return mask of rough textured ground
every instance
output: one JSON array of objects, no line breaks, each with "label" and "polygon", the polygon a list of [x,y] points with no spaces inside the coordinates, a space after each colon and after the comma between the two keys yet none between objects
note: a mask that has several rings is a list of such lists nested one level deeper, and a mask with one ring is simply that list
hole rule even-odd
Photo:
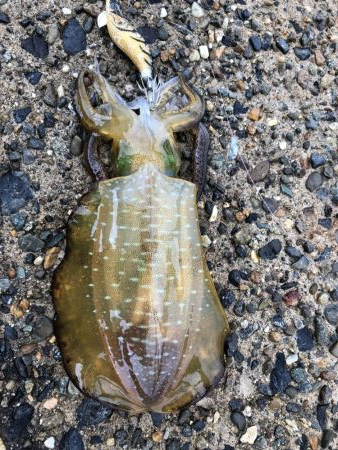
[{"label": "rough textured ground", "polygon": [[[65,224],[81,195],[89,189],[92,182],[83,165],[80,142],[81,130],[72,104],[77,73],[93,62],[94,54],[99,58],[101,70],[127,99],[138,95],[135,69],[111,43],[105,31],[96,29],[95,17],[103,2],[0,0],[0,204],[1,208],[0,279],[0,448],[13,449],[168,449],[297,449],[338,448],[338,257],[338,224],[337,89],[338,49],[337,1],[257,0],[201,0],[201,8],[183,0],[124,2],[123,13],[137,26],[145,26],[155,59],[155,70],[166,79],[178,71],[188,71],[195,86],[205,95],[207,110],[204,120],[212,135],[207,184],[199,209],[203,233],[211,240],[205,252],[233,331],[226,344],[227,376],[208,398],[176,416],[144,415],[128,417],[83,397],[70,382],[63,369],[52,326],[54,312],[49,289],[54,269],[64,254]],[[186,136],[181,136],[185,171],[189,165],[190,154]],[[161,19],[161,8],[165,6],[167,16]],[[74,17],[87,33],[73,21]],[[255,187],[247,179],[254,179]]]}]

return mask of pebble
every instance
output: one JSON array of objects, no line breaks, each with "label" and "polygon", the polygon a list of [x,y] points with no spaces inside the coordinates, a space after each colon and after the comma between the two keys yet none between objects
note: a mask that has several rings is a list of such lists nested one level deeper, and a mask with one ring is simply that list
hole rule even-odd
[{"label": "pebble", "polygon": [[160,17],[163,18],[167,17],[168,15],[166,8],[162,7],[160,13]]},{"label": "pebble", "polygon": [[81,138],[79,136],[75,135],[72,140],[70,148],[70,151],[73,156],[79,156],[82,154],[83,150],[83,142]]},{"label": "pebble", "polygon": [[0,24],[9,24],[10,22],[10,20],[9,16],[5,13],[0,11]]},{"label": "pebble", "polygon": [[53,334],[53,325],[52,321],[48,317],[41,315],[41,316],[37,318],[33,324],[32,337],[33,341],[41,341],[47,338]]},{"label": "pebble", "polygon": [[21,47],[29,53],[36,57],[37,58],[42,59],[46,59],[49,53],[49,48],[47,43],[42,37],[37,35],[38,34],[34,34],[34,35],[30,37],[23,40],[21,44]]},{"label": "pebble", "polygon": [[259,256],[260,257],[264,259],[271,260],[275,259],[281,251],[282,247],[280,240],[276,239],[273,239],[273,240],[261,248],[260,248],[258,252]]},{"label": "pebble", "polygon": [[62,11],[63,15],[68,16],[66,15],[70,15],[72,14],[72,10],[69,8],[66,7],[62,8]]},{"label": "pebble", "polygon": [[336,342],[331,346],[329,350],[331,354],[337,358],[338,358],[338,341]]},{"label": "pebble", "polygon": [[298,270],[303,270],[307,268],[310,264],[310,262],[308,258],[304,255],[302,257],[298,259],[295,263],[292,264],[292,267]]},{"label": "pebble", "polygon": [[29,83],[33,85],[33,86],[38,84],[42,76],[42,73],[36,70],[37,71],[33,71],[25,72],[25,76]]},{"label": "pebble", "polygon": [[37,237],[29,233],[19,237],[18,242],[20,249],[26,252],[31,252],[35,253],[41,251],[44,246],[45,245],[43,241]]},{"label": "pebble", "polygon": [[29,105],[25,107],[13,110],[13,117],[16,123],[19,124],[25,121],[28,116],[32,111],[32,109]]},{"label": "pebble", "polygon": [[335,304],[331,304],[327,305],[324,309],[324,315],[326,319],[330,324],[334,326],[338,325],[338,305],[337,303]]},{"label": "pebble", "polygon": [[249,110],[247,115],[250,120],[254,121],[258,121],[260,117],[261,112],[259,108],[253,108]]},{"label": "pebble", "polygon": [[16,174],[12,172],[6,172],[0,179],[0,208],[3,215],[5,216],[17,213],[21,209],[26,206],[31,199],[33,199],[34,195],[33,191],[30,185],[27,177],[20,173]]},{"label": "pebble", "polygon": [[206,59],[210,58],[209,57],[209,50],[207,45],[203,45],[199,47],[199,51],[201,58]]},{"label": "pebble", "polygon": [[284,54],[287,54],[289,51],[289,47],[287,43],[284,39],[279,37],[279,38],[276,39],[276,45],[279,50]]},{"label": "pebble", "polygon": [[77,409],[78,423],[80,427],[84,426],[97,425],[102,422],[106,420],[111,416],[113,411],[110,407],[91,398],[85,398]]},{"label": "pebble", "polygon": [[258,427],[256,426],[252,426],[247,429],[246,433],[241,436],[240,441],[240,442],[249,444],[253,444],[257,438],[258,434]]},{"label": "pebble", "polygon": [[228,154],[228,159],[231,161],[236,159],[239,151],[239,140],[237,136],[232,136],[230,142],[230,146]]},{"label": "pebble", "polygon": [[312,192],[319,188],[323,183],[323,178],[322,176],[319,172],[315,171],[314,170],[308,177],[306,181],[306,188],[311,192]]},{"label": "pebble", "polygon": [[232,422],[237,428],[240,432],[244,432],[245,431],[247,426],[246,423],[246,419],[244,415],[239,411],[234,411],[233,413],[232,411],[230,418]]},{"label": "pebble", "polygon": [[85,447],[83,443],[82,438],[78,431],[74,428],[72,427],[64,434],[60,442],[59,450],[85,450]]},{"label": "pebble", "polygon": [[54,437],[51,437],[47,438],[44,442],[44,446],[49,449],[54,449],[55,447],[55,439]]},{"label": "pebble", "polygon": [[298,47],[294,48],[294,50],[295,55],[301,60],[304,60],[309,59],[312,53],[310,48],[308,47],[303,48],[302,47]]},{"label": "pebble", "polygon": [[274,198],[263,197],[262,203],[262,207],[265,212],[269,214],[273,214],[279,208],[279,204],[277,200],[273,199]]},{"label": "pebble", "polygon": [[56,398],[52,398],[47,400],[43,403],[42,407],[48,410],[51,410],[55,408],[56,407],[58,403],[58,399]]},{"label": "pebble", "polygon": [[156,41],[159,37],[158,29],[148,26],[145,26],[137,28],[137,30],[145,40],[146,43],[148,44],[152,44],[156,42]]},{"label": "pebble", "polygon": [[72,18],[74,19],[70,19],[64,29],[62,39],[65,52],[69,55],[75,55],[80,52],[85,50],[87,46],[86,38],[86,34],[77,19]]},{"label": "pebble", "polygon": [[200,52],[196,49],[195,49],[191,51],[189,56],[189,60],[192,62],[194,62],[199,61],[201,56],[200,57]]},{"label": "pebble", "polygon": [[314,346],[313,335],[312,331],[307,327],[305,327],[297,331],[296,339],[298,348],[301,351],[307,351],[312,350]]},{"label": "pebble", "polygon": [[270,377],[270,381],[269,385],[272,392],[272,394],[276,394],[284,392],[287,387],[290,383],[291,377],[290,373],[287,367],[285,357],[283,353],[279,352],[276,356],[276,360],[275,365],[271,372]]},{"label": "pebble", "polygon": [[269,172],[270,168],[270,164],[268,160],[264,160],[256,165],[253,169],[249,171],[247,178],[248,183],[256,183],[264,180],[267,176]]},{"label": "pebble", "polygon": [[58,24],[55,22],[53,22],[49,27],[48,33],[47,36],[47,42],[49,45],[53,45],[56,41],[58,37],[59,32],[58,28]]},{"label": "pebble", "polygon": [[191,10],[192,16],[196,18],[200,18],[204,16],[205,13],[203,9],[197,2],[193,2],[192,7],[191,5]]},{"label": "pebble", "polygon": [[310,160],[312,168],[316,169],[317,168],[324,165],[327,161],[327,159],[325,155],[320,154],[316,152],[315,152],[310,155]]}]

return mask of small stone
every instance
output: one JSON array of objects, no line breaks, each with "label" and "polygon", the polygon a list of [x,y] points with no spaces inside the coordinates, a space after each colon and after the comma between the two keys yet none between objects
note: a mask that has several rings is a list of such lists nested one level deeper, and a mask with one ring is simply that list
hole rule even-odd
[{"label": "small stone", "polygon": [[296,337],[298,349],[301,351],[308,351],[313,349],[314,345],[313,338],[313,334],[312,332],[309,328],[305,327],[297,331],[297,335]]},{"label": "small stone", "polygon": [[50,45],[54,44],[58,37],[59,30],[58,29],[58,24],[55,22],[53,22],[49,27],[48,33],[47,36],[47,41],[49,45]]},{"label": "small stone", "polygon": [[251,184],[259,182],[265,179],[269,172],[270,166],[270,164],[268,160],[264,160],[256,165],[252,170],[250,170],[248,175],[247,180]]},{"label": "small stone", "polygon": [[284,392],[290,383],[291,379],[290,373],[287,367],[285,357],[283,353],[279,352],[276,356],[276,360],[275,365],[271,372],[270,377],[270,381],[269,385],[271,390],[273,394],[276,394]]},{"label": "small stone", "polygon": [[41,251],[44,246],[45,245],[43,241],[37,237],[29,233],[19,237],[18,242],[20,249],[26,252],[31,252],[35,253],[39,251]]},{"label": "small stone", "polygon": [[320,49],[316,49],[315,51],[314,49],[315,61],[316,65],[320,67],[324,65],[325,61],[325,59],[321,50]]},{"label": "small stone", "polygon": [[55,88],[53,84],[52,83],[48,83],[46,87],[45,93],[43,99],[44,103],[48,106],[55,108],[57,105],[57,96]]},{"label": "small stone", "polygon": [[63,46],[65,51],[68,55],[75,55],[80,52],[85,50],[87,46],[86,38],[86,34],[85,32],[77,20],[73,18],[74,19],[70,19],[65,27],[62,38],[63,42]]},{"label": "small stone", "polygon": [[258,435],[258,430],[257,426],[252,426],[247,429],[246,433],[241,436],[240,440],[242,443],[253,444],[255,441]]},{"label": "small stone", "polygon": [[203,45],[199,47],[199,51],[201,58],[206,59],[210,58],[209,57],[209,50],[207,45]]},{"label": "small stone", "polygon": [[189,60],[192,62],[195,62],[200,60],[200,54],[198,50],[197,49],[193,49],[195,50],[192,50],[189,56]]},{"label": "small stone", "polygon": [[50,437],[48,438],[44,441],[44,443],[45,447],[49,449],[54,449],[55,447],[55,439],[54,437]]},{"label": "small stone", "polygon": [[33,324],[32,337],[33,341],[41,341],[47,338],[53,334],[53,325],[51,320],[47,317],[42,315],[42,316],[38,317]]},{"label": "small stone", "polygon": [[33,85],[37,85],[39,82],[42,76],[42,73],[36,70],[37,71],[33,71],[25,72],[25,76],[29,83]]},{"label": "small stone", "polygon": [[315,152],[310,155],[310,160],[312,168],[316,169],[317,168],[324,165],[327,161],[327,160],[326,156]]},{"label": "small stone", "polygon": [[231,284],[237,287],[239,287],[241,280],[241,274],[239,270],[231,270],[228,275],[228,279]]},{"label": "small stone", "polygon": [[162,7],[160,13],[160,17],[163,18],[167,17],[168,15],[166,8]]},{"label": "small stone", "polygon": [[5,292],[9,289],[10,285],[10,280],[7,278],[0,278],[0,293],[4,293]]},{"label": "small stone", "polygon": [[145,40],[146,43],[148,44],[152,44],[156,42],[156,41],[159,37],[158,29],[155,28],[150,26],[145,26],[137,28],[137,30]]},{"label": "small stone", "polygon": [[331,346],[329,351],[330,351],[331,354],[337,358],[338,358],[338,341],[336,342]]},{"label": "small stone", "polygon": [[83,28],[86,33],[89,34],[92,30],[94,26],[95,22],[92,16],[86,16],[85,20],[83,22]]},{"label": "small stone", "polygon": [[71,9],[66,7],[63,7],[62,10],[63,15],[68,16],[66,15],[71,15],[72,13]]},{"label": "small stone", "polygon": [[330,324],[334,326],[338,325],[338,305],[337,303],[335,304],[331,304],[327,305],[324,309],[324,315],[326,319]]},{"label": "small stone", "polygon": [[48,410],[51,410],[55,408],[56,407],[58,403],[58,399],[56,398],[52,398],[47,400],[43,403],[42,407]]},{"label": "small stone", "polygon": [[277,239],[273,239],[273,240],[261,248],[260,248],[258,253],[261,258],[271,260],[275,259],[280,252],[282,248],[281,242]]},{"label": "small stone", "polygon": [[34,34],[34,35],[22,41],[21,46],[23,49],[37,58],[44,59],[48,57],[49,51],[48,44],[43,38],[36,34]]},{"label": "small stone", "polygon": [[254,121],[258,121],[260,117],[260,109],[258,108],[252,108],[248,113],[247,115],[250,120]]},{"label": "small stone", "polygon": [[286,41],[282,38],[277,38],[276,41],[276,45],[279,50],[284,54],[287,54],[289,51],[289,47]]},{"label": "small stone", "polygon": [[318,172],[314,171],[309,176],[306,181],[306,188],[311,192],[312,192],[319,188],[323,183],[323,179],[322,175]]},{"label": "small stone", "polygon": [[279,203],[275,199],[266,197],[263,197],[262,203],[262,207],[265,212],[269,214],[273,214],[279,207]]},{"label": "small stone", "polygon": [[296,290],[291,290],[293,291],[289,291],[283,298],[284,303],[288,306],[292,306],[293,307],[298,305],[299,304],[300,296],[299,292]]},{"label": "small stone", "polygon": [[244,415],[239,411],[235,411],[233,412],[232,412],[230,417],[232,422],[237,428],[240,432],[244,432],[246,429],[246,419]]},{"label": "small stone", "polygon": [[298,270],[303,270],[307,268],[309,266],[310,262],[306,256],[304,254],[302,257],[298,259],[295,263],[292,264],[292,267]]},{"label": "small stone", "polygon": [[8,15],[5,13],[0,11],[0,24],[6,24],[10,23],[10,19]]},{"label": "small stone", "polygon": [[79,156],[82,154],[83,150],[83,142],[81,138],[79,136],[75,135],[72,140],[70,148],[70,151],[73,156]]},{"label": "small stone", "polygon": [[305,60],[309,58],[310,58],[311,54],[311,49],[308,47],[303,48],[301,47],[296,47],[295,49],[294,47],[294,52],[297,57],[301,60]]},{"label": "small stone", "polygon": [[45,255],[43,266],[44,270],[48,270],[53,267],[53,266],[57,260],[60,250],[60,248],[58,247],[51,247],[53,248],[49,248],[46,252],[46,257]]},{"label": "small stone", "polygon": [[191,5],[191,10],[192,16],[196,18],[200,18],[204,16],[205,13],[203,9],[197,2],[193,2],[192,7]]},{"label": "small stone", "polygon": [[152,435],[152,440],[157,443],[158,443],[162,442],[163,438],[163,433],[160,431],[155,431]]},{"label": "small stone", "polygon": [[249,41],[254,51],[257,52],[261,50],[262,46],[262,42],[260,36],[256,35],[254,35],[250,37]]},{"label": "small stone", "polygon": [[30,149],[38,150],[42,150],[45,148],[45,144],[43,140],[34,137],[30,137],[27,143],[27,147]]},{"label": "small stone", "polygon": [[84,426],[97,425],[102,422],[106,420],[111,416],[113,411],[110,407],[91,398],[85,398],[77,409],[77,414],[79,426]]},{"label": "small stone", "polygon": [[76,429],[72,427],[64,434],[62,438],[60,443],[59,450],[85,450],[85,448],[80,434],[79,433]]},{"label": "small stone", "polygon": [[18,109],[14,110],[13,111],[13,115],[15,122],[19,124],[20,123],[24,122],[28,115],[32,112],[32,108],[29,106]]}]

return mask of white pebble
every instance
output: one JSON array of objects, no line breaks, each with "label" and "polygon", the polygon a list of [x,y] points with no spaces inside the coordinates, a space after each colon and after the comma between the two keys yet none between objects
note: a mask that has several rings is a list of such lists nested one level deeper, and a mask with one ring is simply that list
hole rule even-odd
[{"label": "white pebble", "polygon": [[195,1],[192,5],[191,10],[193,17],[198,18],[200,18],[204,16],[204,11],[202,7],[196,2]]},{"label": "white pebble", "polygon": [[217,219],[218,213],[218,209],[216,205],[214,205],[213,208],[212,213],[209,219],[210,222],[215,222]]},{"label": "white pebble", "polygon": [[55,447],[55,439],[54,437],[51,437],[47,438],[44,442],[45,447],[47,447],[49,449],[54,449]]},{"label": "white pebble", "polygon": [[237,136],[232,136],[230,142],[230,148],[228,154],[228,159],[231,160],[235,160],[237,156],[239,149],[239,140]]},{"label": "white pebble", "polygon": [[207,45],[203,45],[199,47],[200,56],[204,59],[208,59],[209,57],[209,50]]},{"label": "white pebble", "polygon": [[71,15],[72,13],[71,9],[66,7],[62,8],[62,13],[65,15]]},{"label": "white pebble", "polygon": [[286,364],[289,365],[289,366],[298,361],[298,355],[296,354],[293,354],[289,355],[286,359]]},{"label": "white pebble", "polygon": [[160,17],[163,18],[167,17],[168,14],[166,8],[162,7],[160,13]]},{"label": "white pebble", "polygon": [[58,98],[61,98],[65,96],[65,94],[64,89],[62,85],[61,85],[57,88],[57,92]]},{"label": "white pebble", "polygon": [[34,265],[37,266],[41,265],[43,261],[43,257],[42,256],[38,256],[34,261]]},{"label": "white pebble", "polygon": [[206,248],[210,246],[211,242],[210,237],[206,235],[202,235],[201,238],[202,242],[202,246]]},{"label": "white pebble", "polygon": [[191,62],[199,61],[200,59],[200,53],[197,51],[199,50],[193,49],[189,56],[190,63]]},{"label": "white pebble", "polygon": [[242,443],[253,444],[255,441],[258,435],[258,431],[257,426],[252,426],[247,429],[246,433],[241,436],[240,440]]},{"label": "white pebble", "polygon": [[62,68],[62,72],[65,73],[69,73],[70,69],[70,66],[66,64],[66,66],[65,64]]},{"label": "white pebble", "polygon": [[281,150],[285,150],[287,148],[287,144],[286,141],[281,141],[279,145],[279,146]]}]

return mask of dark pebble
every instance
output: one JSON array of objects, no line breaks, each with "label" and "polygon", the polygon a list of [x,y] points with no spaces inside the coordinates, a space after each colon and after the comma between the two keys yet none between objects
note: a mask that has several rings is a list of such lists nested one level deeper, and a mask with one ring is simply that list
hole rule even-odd
[{"label": "dark pebble", "polygon": [[294,52],[297,57],[301,60],[305,60],[309,58],[310,58],[311,54],[312,53],[310,48],[308,47],[303,48],[299,47],[295,47],[297,48],[294,48]]},{"label": "dark pebble", "polygon": [[326,413],[328,406],[329,405],[318,405],[317,408],[317,419],[322,430],[326,430],[327,428],[327,418]]},{"label": "dark pebble", "polygon": [[246,429],[246,419],[244,415],[240,412],[239,411],[236,411],[232,412],[230,417],[232,422],[237,428],[240,432],[244,432]]},{"label": "dark pebble", "polygon": [[25,75],[26,79],[28,80],[30,84],[35,85],[37,85],[39,82],[42,76],[42,73],[38,71],[35,71],[31,72],[26,72]]},{"label": "dark pebble", "polygon": [[0,11],[0,24],[6,24],[10,23],[10,19],[8,15],[5,13]]},{"label": "dark pebble", "polygon": [[324,430],[323,433],[321,441],[321,447],[325,449],[326,448],[329,446],[336,436],[336,433],[332,430]]},{"label": "dark pebble", "polygon": [[305,327],[297,331],[297,333],[296,337],[298,349],[301,351],[308,351],[313,349],[314,345],[313,337],[314,337],[312,332],[309,328]]},{"label": "dark pebble", "polygon": [[310,156],[310,160],[312,168],[316,169],[317,168],[324,165],[325,164],[327,160],[325,155],[322,155],[318,153],[312,153]]},{"label": "dark pebble", "polygon": [[13,227],[15,231],[19,231],[23,229],[25,225],[26,221],[26,215],[25,215],[21,213],[18,213],[11,215],[10,220]]},{"label": "dark pebble", "polygon": [[262,48],[262,43],[261,38],[257,35],[252,35],[249,40],[252,47],[255,52],[257,52],[261,50]]},{"label": "dark pebble", "polygon": [[298,249],[294,247],[290,246],[288,246],[284,248],[286,254],[292,258],[300,258],[302,256],[302,252]]},{"label": "dark pebble", "polygon": [[320,389],[319,398],[319,402],[324,405],[329,404],[331,400],[332,396],[332,390],[330,386],[329,385],[325,385]]},{"label": "dark pebble", "polygon": [[335,326],[338,325],[338,304],[328,304],[324,309],[324,315],[326,319],[330,324]]},{"label": "dark pebble", "polygon": [[223,289],[220,293],[219,297],[223,307],[227,309],[228,308],[233,304],[235,300],[235,296],[233,292],[231,290],[227,289]]},{"label": "dark pebble", "polygon": [[19,124],[20,123],[24,122],[27,117],[32,111],[31,107],[29,106],[18,109],[14,110],[13,111],[13,115],[15,122]]},{"label": "dark pebble", "polygon": [[231,270],[228,275],[228,279],[231,284],[237,287],[239,287],[242,278],[241,276],[241,272],[238,270]]},{"label": "dark pebble", "polygon": [[149,26],[142,26],[144,27],[139,27],[137,30],[144,39],[147,44],[152,44],[156,42],[156,41],[159,37],[159,33],[157,29],[153,27]]},{"label": "dark pebble", "polygon": [[277,38],[276,41],[276,45],[279,50],[284,54],[287,54],[289,51],[289,47],[286,41],[282,38]]},{"label": "dark pebble", "polygon": [[63,45],[65,52],[69,55],[75,55],[80,52],[85,50],[87,46],[86,37],[86,33],[77,20],[73,18],[69,20],[64,29],[62,37]]},{"label": "dark pebble", "polygon": [[49,52],[49,50],[47,42],[40,36],[36,34],[34,34],[34,35],[22,41],[21,46],[23,49],[37,58],[44,59],[48,56]]},{"label": "dark pebble", "polygon": [[169,36],[169,34],[167,30],[164,26],[163,26],[159,28],[158,33],[158,37],[161,41],[165,41],[168,40]]},{"label": "dark pebble", "polygon": [[34,407],[28,403],[24,403],[20,405],[13,408],[13,413],[11,423],[7,429],[5,433],[6,438],[9,442],[22,438],[22,434],[26,433],[26,429],[33,417],[34,411]]},{"label": "dark pebble", "polygon": [[43,241],[37,237],[29,233],[19,237],[18,242],[20,249],[26,252],[33,252],[33,253],[41,251],[44,246],[45,245]]},{"label": "dark pebble", "polygon": [[94,18],[90,16],[86,16],[86,17],[83,22],[83,28],[84,30],[87,34],[91,32],[95,24]]},{"label": "dark pebble", "polygon": [[79,433],[74,427],[72,427],[64,434],[60,442],[59,449],[60,450],[85,450],[81,435]]},{"label": "dark pebble", "polygon": [[220,235],[224,235],[227,231],[227,227],[226,226],[222,221],[217,228],[217,230]]},{"label": "dark pebble", "polygon": [[77,413],[78,423],[80,427],[85,426],[96,425],[108,419],[112,415],[113,409],[93,399],[89,398],[85,398],[77,409]]},{"label": "dark pebble", "polygon": [[128,440],[128,434],[125,430],[121,429],[119,430],[117,430],[114,434],[114,438],[117,444],[118,444],[121,446],[127,444]]},{"label": "dark pebble", "polygon": [[318,224],[324,228],[328,230],[330,230],[332,227],[332,219],[329,217],[325,218],[319,218],[318,220]]},{"label": "dark pebble", "polygon": [[180,450],[181,447],[180,442],[179,440],[175,438],[170,438],[172,439],[168,439],[168,441],[166,443],[165,449],[168,450]]},{"label": "dark pebble", "polygon": [[42,315],[43,316],[38,317],[34,323],[33,322],[32,337],[34,341],[39,341],[43,340],[47,338],[53,334],[53,325],[52,320],[47,317]]},{"label": "dark pebble", "polygon": [[262,207],[265,212],[269,214],[274,213],[279,207],[279,202],[272,198],[264,197],[262,201]]},{"label": "dark pebble", "polygon": [[151,412],[151,418],[154,426],[158,428],[160,428],[160,427],[162,423],[164,418],[164,414],[155,412]]},{"label": "dark pebble", "polygon": [[250,169],[247,179],[249,183],[255,183],[264,180],[268,174],[270,168],[270,164],[268,160],[264,160],[256,165],[251,171]]},{"label": "dark pebble", "polygon": [[55,118],[52,113],[48,112],[45,112],[44,115],[44,126],[47,128],[53,128],[55,126],[56,122]]},{"label": "dark pebble", "polygon": [[226,339],[225,344],[225,352],[227,356],[234,356],[238,349],[238,335],[235,333],[230,333]]},{"label": "dark pebble", "polygon": [[301,384],[307,382],[308,378],[308,374],[307,374],[306,370],[298,367],[294,367],[296,368],[291,369],[291,377],[297,384]]},{"label": "dark pebble", "polygon": [[15,175],[11,172],[9,172],[0,177],[0,201],[1,211],[3,215],[8,215],[17,213],[20,209],[24,207],[33,197],[33,191],[30,186],[28,180],[25,176],[19,176]]},{"label": "dark pebble", "polygon": [[242,399],[240,398],[234,398],[229,401],[229,406],[232,412],[233,411],[243,411],[245,407],[245,405]]},{"label": "dark pebble", "polygon": [[27,143],[27,147],[31,149],[39,150],[43,150],[45,147],[45,143],[40,139],[32,137],[30,137]]},{"label": "dark pebble", "polygon": [[322,175],[318,172],[314,171],[308,177],[306,181],[306,188],[311,192],[315,191],[318,188],[323,184],[323,179]]},{"label": "dark pebble", "polygon": [[285,357],[283,353],[279,352],[276,356],[275,366],[271,372],[270,377],[270,381],[269,385],[271,390],[273,394],[281,393],[285,391],[291,380],[290,374],[286,364]]},{"label": "dark pebble", "polygon": [[258,253],[261,258],[271,260],[275,259],[280,252],[282,248],[282,246],[280,240],[276,239],[274,239],[267,244],[261,248],[260,248]]},{"label": "dark pebble", "polygon": [[243,114],[244,114],[248,111],[248,107],[244,107],[240,102],[236,100],[234,103],[233,110],[233,114],[236,116]]},{"label": "dark pebble", "polygon": [[31,165],[32,164],[35,162],[35,157],[33,153],[29,150],[28,149],[24,149],[22,153],[22,160],[23,164],[27,165]]},{"label": "dark pebble", "polygon": [[200,432],[201,431],[205,428],[206,424],[203,420],[196,420],[191,426],[191,428],[195,430],[196,432]]}]

